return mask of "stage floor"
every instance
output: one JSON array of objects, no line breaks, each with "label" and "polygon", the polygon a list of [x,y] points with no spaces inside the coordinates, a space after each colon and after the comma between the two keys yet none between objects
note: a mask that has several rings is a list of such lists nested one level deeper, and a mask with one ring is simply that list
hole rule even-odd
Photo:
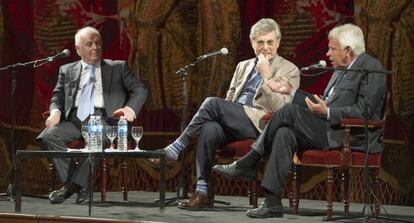
[{"label": "stage floor", "polygon": [[[100,193],[94,192],[94,202],[91,217],[100,218],[115,219],[134,222],[196,222],[200,223],[211,222],[253,222],[257,223],[268,222],[322,222],[322,218],[325,213],[325,201],[300,200],[300,208],[299,215],[293,215],[292,211],[288,206],[288,200],[284,199],[285,213],[283,218],[259,219],[252,219],[245,216],[245,212],[249,207],[247,197],[225,196],[216,196],[216,199],[232,202],[230,206],[220,204],[216,204],[214,208],[206,211],[190,211],[178,209],[175,204],[168,205],[164,210],[160,210],[157,205],[153,201],[158,197],[158,193],[152,192],[139,192],[137,191],[128,193],[129,202],[123,202],[121,192],[108,192],[106,203],[100,203]],[[88,217],[88,205],[85,203],[79,205],[75,204],[75,195],[62,204],[52,205],[46,198],[40,198],[24,196],[22,202],[22,214],[26,214],[54,216],[67,216]],[[382,216],[387,217],[401,219],[410,222],[414,222],[414,207],[394,206],[389,206],[383,205],[381,209]],[[9,201],[9,199],[1,198],[0,205],[0,213],[14,213],[14,203]],[[357,215],[361,213],[363,205],[351,203],[350,209],[352,215]],[[340,203],[334,203],[334,214],[341,214],[344,206]],[[339,220],[336,222],[362,222],[363,218],[348,220]],[[396,222],[390,221],[373,219],[372,222]],[[175,193],[167,193],[166,198],[173,197]],[[262,197],[259,202],[263,200]]]}]

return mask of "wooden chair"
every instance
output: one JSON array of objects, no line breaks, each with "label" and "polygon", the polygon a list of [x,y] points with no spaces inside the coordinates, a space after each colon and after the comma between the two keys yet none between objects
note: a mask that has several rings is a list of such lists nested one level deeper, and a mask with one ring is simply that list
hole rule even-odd
[{"label": "wooden chair", "polygon": [[[106,158],[100,161],[100,175],[101,173],[100,182],[101,201],[102,203],[106,202],[107,182],[107,169],[108,167]],[[123,158],[121,161],[121,184],[123,196],[123,200],[126,201],[128,200],[127,176],[126,171],[127,166],[126,162]],[[50,161],[49,168],[49,192],[55,191],[56,183],[56,173],[54,163]],[[85,147],[85,143],[83,139],[78,139],[80,140],[75,140],[67,144],[67,148],[74,149],[81,149]],[[49,116],[49,111],[44,111],[42,117],[45,121]],[[115,114],[117,115],[113,117],[118,117],[121,115]]]},{"label": "wooden chair", "polygon": [[[216,164],[227,164],[237,160],[242,157],[246,154],[251,150],[250,146],[255,141],[252,139],[247,139],[249,140],[235,141],[225,145],[217,151],[216,156]],[[258,193],[258,182],[257,178],[249,182],[249,193],[248,191],[249,204],[255,208],[257,207]],[[211,188],[215,188],[214,171],[211,176],[210,185]]]},{"label": "wooden chair", "polygon": [[[351,150],[350,143],[351,129],[356,128],[364,128],[365,119],[356,118],[347,118],[341,120],[341,126],[345,129],[343,141],[344,143],[343,147],[335,150],[329,150],[307,149],[294,154],[293,167],[292,169],[293,173],[291,185],[294,185],[293,190],[293,209],[295,214],[298,214],[299,198],[298,199],[299,189],[299,185],[300,169],[307,166],[325,168],[327,175],[326,183],[327,183],[326,193],[327,207],[326,220],[332,220],[333,207],[334,178],[336,170],[342,171],[343,195],[344,210],[345,214],[349,214],[349,168],[364,168],[365,152]],[[374,214],[379,216],[380,212],[379,203],[380,198],[379,191],[379,177],[378,173],[381,162],[381,153],[369,154],[368,166],[371,171],[371,176],[373,180],[374,208],[375,206]],[[378,121],[368,120],[368,129],[381,129],[384,133],[385,119],[387,114],[390,95],[387,93],[383,111],[383,119]]]},{"label": "wooden chair", "polygon": [[[255,140],[253,139],[248,139],[242,140],[232,142],[223,146],[217,150],[216,157],[216,164],[227,164],[237,160],[241,158],[251,150],[251,147],[250,147]],[[249,193],[248,191],[249,204],[256,208],[257,208],[258,204],[258,197],[259,191],[258,186],[258,182],[257,178],[249,182]],[[261,119],[266,122],[270,120],[273,113],[269,112],[264,115]],[[212,174],[210,182],[212,188],[215,188],[215,183],[214,176]]]}]

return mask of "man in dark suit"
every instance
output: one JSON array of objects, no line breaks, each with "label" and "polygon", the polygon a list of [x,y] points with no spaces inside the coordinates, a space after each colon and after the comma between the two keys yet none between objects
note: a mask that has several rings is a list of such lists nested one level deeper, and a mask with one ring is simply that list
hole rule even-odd
[{"label": "man in dark suit", "polygon": [[[75,47],[81,60],[61,66],[59,70],[58,80],[52,94],[50,106],[50,114],[45,123],[46,129],[35,139],[49,150],[66,151],[66,144],[70,142],[81,138],[81,123],[87,123],[90,115],[101,115],[104,126],[117,124],[111,115],[115,112],[122,112],[130,122],[135,119],[144,103],[147,95],[147,91],[143,84],[137,80],[125,61],[115,61],[102,59],[102,41],[100,33],[95,28],[87,27],[78,30],[75,36]],[[78,193],[77,203],[81,201],[85,195],[82,189],[86,189],[89,175],[88,164],[82,159],[76,167],[72,159],[54,159],[57,172],[61,179],[66,184],[60,189],[52,192],[49,197],[51,203],[61,203],[74,193]]]},{"label": "man in dark suit", "polygon": [[[255,166],[266,151],[271,152],[261,186],[265,192],[266,198],[259,208],[246,211],[246,216],[259,218],[270,217],[278,217],[283,216],[283,207],[281,201],[281,194],[287,176],[292,163],[293,153],[297,150],[308,147],[312,147],[321,149],[334,148],[342,146],[343,130],[340,126],[340,120],[345,117],[363,117],[364,103],[363,98],[366,93],[368,98],[368,119],[379,120],[381,116],[386,89],[386,76],[381,73],[372,73],[368,75],[368,85],[365,93],[364,75],[359,72],[348,71],[344,72],[334,72],[322,98],[304,92],[294,88],[286,81],[279,82],[272,85],[272,91],[293,95],[292,104],[287,104],[275,113],[265,129],[252,146],[253,150],[241,159],[229,165],[216,165],[213,169],[217,172],[229,177],[251,177],[255,175]],[[329,42],[327,55],[334,67],[354,69],[384,70],[379,61],[365,53],[365,45],[362,30],[357,26],[350,24],[345,24],[331,30],[328,37]],[[374,130],[369,132],[369,145],[372,152],[378,152],[382,149],[378,141],[380,131]],[[353,149],[364,150],[364,133],[352,134],[351,145]]]}]

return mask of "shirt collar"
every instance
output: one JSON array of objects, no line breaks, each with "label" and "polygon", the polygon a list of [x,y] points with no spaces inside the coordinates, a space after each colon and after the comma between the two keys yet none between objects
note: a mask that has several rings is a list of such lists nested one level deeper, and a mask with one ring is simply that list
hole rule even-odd
[{"label": "shirt collar", "polygon": [[[87,65],[91,65],[86,63],[82,60],[81,59],[82,69],[82,70],[86,69]],[[100,66],[100,62],[99,62],[95,64],[91,64],[95,66],[95,68],[99,68]]]},{"label": "shirt collar", "polygon": [[352,62],[347,66],[347,69],[350,69],[353,64],[359,56],[360,55],[356,56]]}]

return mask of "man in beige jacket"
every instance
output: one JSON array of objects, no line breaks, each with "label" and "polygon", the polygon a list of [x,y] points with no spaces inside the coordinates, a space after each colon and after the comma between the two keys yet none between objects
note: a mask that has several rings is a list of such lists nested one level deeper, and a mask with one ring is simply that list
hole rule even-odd
[{"label": "man in beige jacket", "polygon": [[299,70],[294,64],[276,54],[281,38],[280,28],[273,19],[262,19],[251,27],[250,40],[256,57],[239,63],[233,77],[225,99],[214,97],[207,97],[189,124],[179,138],[164,149],[168,159],[177,160],[178,156],[188,144],[191,137],[198,137],[196,166],[197,170],[197,188],[189,200],[178,204],[178,208],[189,209],[200,209],[213,207],[213,200],[208,194],[208,179],[212,170],[212,166],[216,150],[219,146],[236,140],[249,139],[255,139],[263,129],[265,124],[260,120],[266,112],[273,112],[292,100],[290,95],[273,92],[269,87],[285,77],[294,88],[299,88]]}]

